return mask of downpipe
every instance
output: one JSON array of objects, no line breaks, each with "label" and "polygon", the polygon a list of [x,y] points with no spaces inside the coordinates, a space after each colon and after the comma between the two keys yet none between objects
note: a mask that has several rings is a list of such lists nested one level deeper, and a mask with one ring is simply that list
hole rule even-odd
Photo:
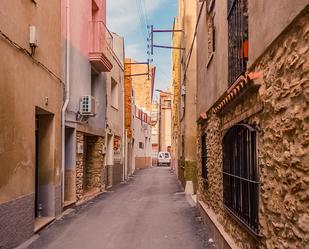
[{"label": "downpipe", "polygon": [[64,103],[62,109],[62,147],[61,145],[62,151],[62,160],[61,164],[62,178],[62,205],[64,204],[64,200],[65,172],[65,115],[68,105],[70,101],[70,49],[70,0],[67,0],[66,3],[66,70],[65,91],[65,98]]}]

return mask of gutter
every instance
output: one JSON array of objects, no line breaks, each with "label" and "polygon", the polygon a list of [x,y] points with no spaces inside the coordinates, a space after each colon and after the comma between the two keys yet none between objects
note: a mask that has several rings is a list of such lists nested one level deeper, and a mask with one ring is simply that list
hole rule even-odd
[{"label": "gutter", "polygon": [[69,68],[70,62],[70,43],[69,45],[70,39],[70,0],[66,0],[66,69],[65,90],[65,98],[64,103],[62,109],[62,118],[61,123],[62,121],[62,147],[61,145],[62,151],[62,161],[61,165],[62,177],[62,205],[64,202],[64,189],[65,183],[64,185],[65,179],[65,115],[70,99],[70,66]]}]

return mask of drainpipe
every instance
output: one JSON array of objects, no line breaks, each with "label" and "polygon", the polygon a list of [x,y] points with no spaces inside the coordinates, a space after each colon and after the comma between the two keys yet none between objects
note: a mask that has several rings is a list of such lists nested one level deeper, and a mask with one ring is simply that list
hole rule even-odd
[{"label": "drainpipe", "polygon": [[64,103],[62,109],[62,166],[62,205],[64,202],[64,197],[65,167],[65,116],[66,110],[70,100],[70,66],[69,68],[70,62],[70,10],[70,0],[67,0],[66,3],[66,67],[65,94],[65,98]]},{"label": "drainpipe", "polygon": [[125,127],[125,100],[124,102],[125,91],[124,87],[125,87],[124,77],[123,76],[122,93],[122,114],[122,149],[123,167],[123,180],[124,182],[127,178],[127,135]]}]

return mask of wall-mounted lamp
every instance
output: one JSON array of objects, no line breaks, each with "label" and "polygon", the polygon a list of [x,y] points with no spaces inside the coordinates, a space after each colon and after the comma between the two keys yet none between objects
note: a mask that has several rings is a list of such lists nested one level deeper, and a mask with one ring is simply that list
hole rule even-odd
[{"label": "wall-mounted lamp", "polygon": [[30,25],[29,28],[29,43],[31,50],[31,55],[33,56],[35,54],[35,50],[38,45],[37,32],[36,26]]}]

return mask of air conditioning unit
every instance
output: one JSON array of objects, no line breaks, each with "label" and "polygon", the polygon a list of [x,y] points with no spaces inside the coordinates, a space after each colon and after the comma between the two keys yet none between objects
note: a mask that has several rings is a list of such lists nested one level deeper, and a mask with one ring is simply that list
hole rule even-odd
[{"label": "air conditioning unit", "polygon": [[94,116],[96,114],[95,111],[95,98],[93,96],[89,95],[86,95],[81,97],[80,106],[80,113],[81,115]]}]

